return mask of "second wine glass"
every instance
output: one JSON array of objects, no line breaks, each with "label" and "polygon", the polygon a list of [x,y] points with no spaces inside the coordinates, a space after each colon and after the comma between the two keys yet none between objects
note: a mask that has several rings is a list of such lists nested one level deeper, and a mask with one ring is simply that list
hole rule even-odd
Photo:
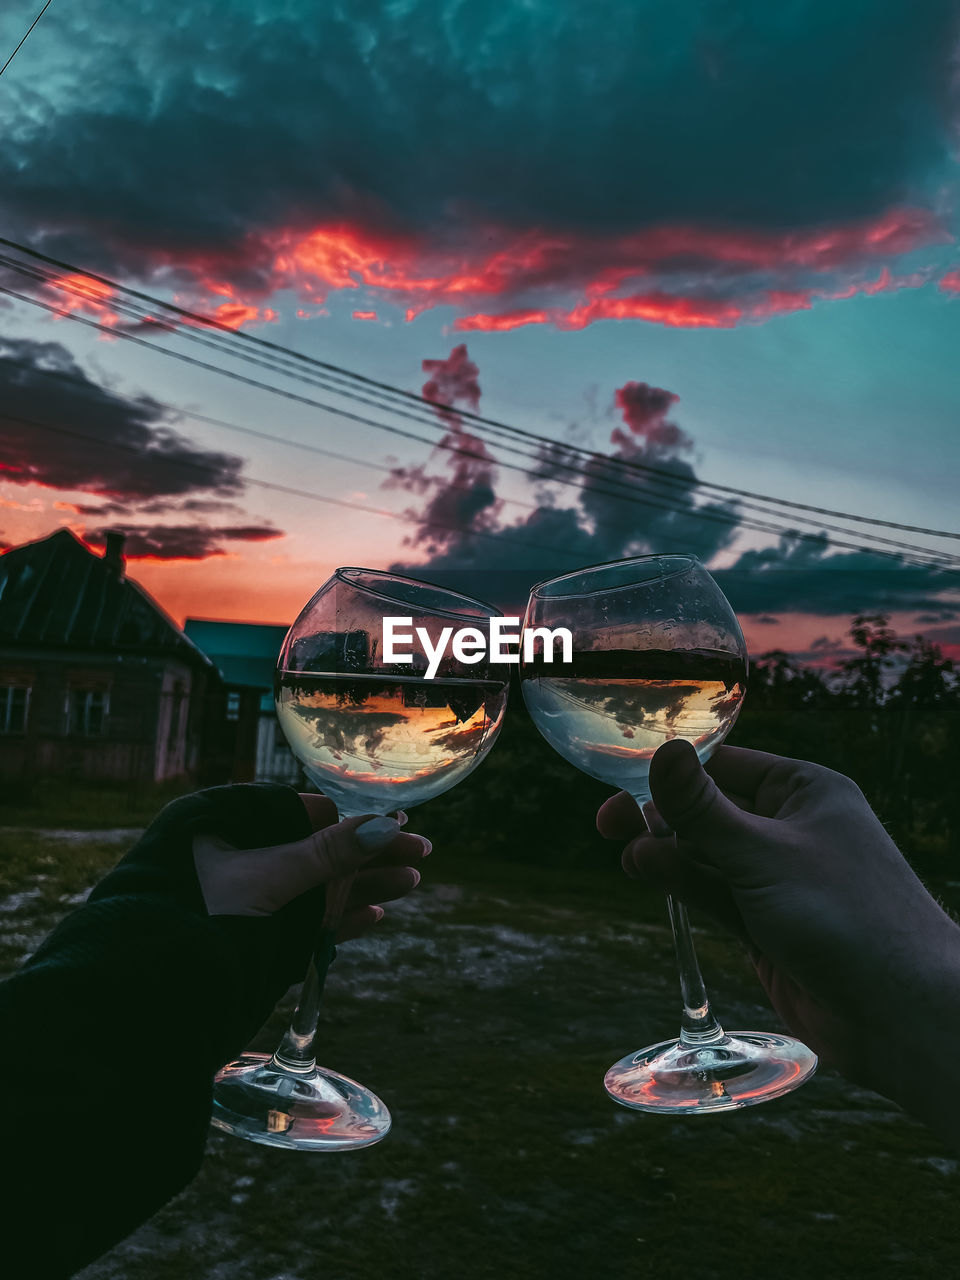
[{"label": "second wine glass", "polygon": [[[485,655],[458,658],[456,645],[449,647],[430,679],[427,646],[435,651],[443,632],[484,626],[501,611],[472,598],[397,574],[361,568],[339,568],[304,608],[285,638],[276,673],[276,711],[284,734],[311,781],[337,804],[340,819],[363,814],[383,815],[430,800],[463,780],[483,760],[500,731],[506,708],[509,668],[491,665]],[[332,954],[337,922],[326,921],[287,1034],[274,1055],[246,1053],[220,1071],[215,1084],[213,1125],[261,1144],[308,1150],[338,1150],[367,1146],[382,1139],[390,1128],[390,1112],[375,1094],[349,1077],[317,1065],[315,1047],[323,979]],[[395,660],[384,646],[384,618],[402,618],[406,661]],[[337,880],[327,886],[327,903],[344,902],[350,884]]]},{"label": "second wine glass", "polygon": [[[737,717],[746,688],[747,652],[737,617],[712,577],[692,554],[645,556],[589,567],[537,585],[531,593],[524,623],[522,690],[530,715],[549,744],[582,771],[632,795],[641,808],[650,803],[649,767],[657,746],[671,738],[686,738],[704,761],[723,740]],[[682,1016],[680,1036],[628,1055],[608,1070],[604,1084],[612,1099],[631,1109],[666,1112],[720,1111],[754,1104],[796,1089],[816,1069],[817,1057],[806,1045],[784,1034],[762,1032],[725,1033],[711,1009],[702,980],[684,904],[667,898],[680,974]],[[545,662],[547,633],[560,626],[571,631],[570,661]]]}]

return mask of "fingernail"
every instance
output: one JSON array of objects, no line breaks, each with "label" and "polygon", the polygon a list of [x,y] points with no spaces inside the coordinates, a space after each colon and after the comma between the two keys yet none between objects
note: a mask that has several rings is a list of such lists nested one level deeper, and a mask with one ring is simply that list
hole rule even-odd
[{"label": "fingernail", "polygon": [[401,830],[400,823],[392,818],[382,816],[370,819],[356,828],[354,834],[358,842],[365,851],[372,851],[382,848],[391,842]]},{"label": "fingernail", "polygon": [[431,841],[427,837],[420,835],[416,836],[423,844],[423,856],[426,857],[432,852],[433,846]]},{"label": "fingernail", "polygon": [[409,820],[408,814],[401,809],[396,811],[396,819],[401,827],[406,825]]}]

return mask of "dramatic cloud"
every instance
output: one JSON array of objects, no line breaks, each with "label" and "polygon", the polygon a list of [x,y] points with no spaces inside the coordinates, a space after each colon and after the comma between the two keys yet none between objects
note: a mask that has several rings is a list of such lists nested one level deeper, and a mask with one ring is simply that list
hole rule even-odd
[{"label": "dramatic cloud", "polygon": [[[539,484],[539,501],[528,516],[506,523],[502,517],[505,504],[497,498],[498,467],[483,441],[473,440],[469,448],[483,450],[481,460],[469,463],[450,455],[441,462],[446,471],[429,474],[425,468],[396,472],[390,482],[430,496],[426,505],[410,513],[427,522],[442,520],[446,529],[423,526],[407,542],[415,557],[393,564],[395,571],[415,573],[510,607],[519,606],[533,582],[590,563],[664,550],[691,551],[708,563],[740,535],[740,511],[734,502],[702,501],[694,466],[684,457],[694,441],[667,416],[679,400],[675,393],[633,380],[616,390],[614,399],[628,429],[617,427],[611,434],[611,455],[587,459],[563,443],[540,447],[529,464]],[[867,552],[833,551],[826,534],[802,534],[792,529],[773,546],[743,551],[730,566],[714,573],[735,609],[763,624],[776,624],[778,612],[844,616],[866,611],[898,612],[924,610],[946,619],[960,602],[960,574]],[[461,345],[444,361],[424,361],[424,369],[434,376],[423,393],[436,400],[479,402],[478,370]],[[447,441],[470,440],[457,422]],[[813,647],[818,653],[827,646],[821,641]]]},{"label": "dramatic cloud", "polygon": [[422,388],[422,396],[435,404],[438,417],[449,428],[435,449],[435,456],[449,471],[449,476],[429,473],[425,465],[394,469],[383,487],[405,489],[420,495],[429,495],[426,504],[414,513],[421,522],[417,532],[408,539],[408,545],[421,545],[432,555],[484,530],[493,530],[501,507],[494,490],[496,470],[495,462],[483,440],[464,429],[462,416],[452,406],[460,402],[475,412],[480,403],[479,369],[469,358],[466,346],[462,344],[453,349],[447,359],[424,359],[421,368],[430,376]]},{"label": "dramatic cloud", "polygon": [[242,458],[196,447],[164,421],[167,412],[147,396],[126,397],[89,379],[61,344],[0,337],[0,469],[6,481],[97,494],[115,503],[132,503],[160,497],[176,498],[206,491],[212,496],[235,496],[243,490]]},{"label": "dramatic cloud", "polygon": [[735,609],[743,614],[790,612],[828,616],[849,615],[861,612],[898,612],[924,610],[939,613],[960,595],[960,574],[954,571],[912,564],[889,557],[856,551],[831,552],[826,535],[813,539],[801,539],[795,532],[783,535],[776,546],[743,552],[732,566],[714,573]]},{"label": "dramatic cloud", "polygon": [[[680,429],[666,422],[666,413],[677,398],[672,392],[630,382],[616,393],[628,430],[614,429],[611,456],[586,459],[562,442],[536,448],[527,465],[537,483],[538,502],[526,517],[504,523],[505,502],[498,501],[495,447],[467,435],[458,422],[446,439],[482,453],[479,460],[464,460],[452,455],[442,461],[445,472],[398,473],[407,487],[430,495],[428,504],[410,513],[426,522],[406,543],[422,558],[393,567],[448,582],[457,576],[463,589],[493,600],[516,603],[534,581],[580,565],[667,548],[693,550],[706,560],[728,545],[737,534],[737,511],[731,503],[698,503],[695,471],[681,455],[692,443]],[[430,398],[465,401],[475,408],[479,397],[478,372],[463,346],[455,348],[446,361],[424,362],[425,371],[432,373]],[[623,468],[625,462],[667,470],[673,479],[667,484],[653,473]],[[442,514],[447,528],[429,527]]]},{"label": "dramatic cloud", "polygon": [[[0,337],[0,480],[12,485],[38,485],[50,490],[91,495],[96,501],[55,501],[53,506],[90,521],[175,513],[179,516],[240,512],[235,500],[244,493],[243,460],[237,456],[197,447],[166,422],[168,411],[150,398],[125,396],[90,379],[60,344]],[[256,542],[283,536],[282,531],[266,524],[237,522],[216,528],[205,524],[144,525],[120,519],[116,526],[128,533],[128,555],[196,559],[225,554],[223,543]],[[91,543],[102,539],[106,527],[86,530],[78,528]]]},{"label": "dramatic cloud", "polygon": [[[343,288],[399,306],[409,318],[438,303],[455,305],[461,329],[506,329],[536,321],[575,329],[604,318],[634,318],[667,325],[727,327],[809,307],[818,300],[954,278],[937,247],[950,241],[952,56],[957,21],[953,0],[852,0],[839,11],[833,0],[666,6],[651,0],[616,0],[601,13],[574,0],[537,0],[509,7],[419,0],[374,9],[244,0],[214,30],[203,7],[172,20],[161,0],[135,0],[120,11],[103,0],[45,18],[44,39],[26,48],[4,78],[8,114],[0,156],[0,212],[5,226],[65,257],[168,287],[237,325],[273,320],[272,295],[288,289],[312,307]],[[111,298],[86,296],[83,307],[110,324]]]},{"label": "dramatic cloud", "polygon": [[[249,525],[214,528],[200,525],[196,526],[181,525],[177,526],[134,526],[126,525],[118,526],[126,536],[124,551],[126,558],[173,560],[177,559],[200,560],[227,554],[227,548],[222,543],[269,541],[283,536],[282,531],[267,525]],[[95,547],[104,546],[108,528],[86,531],[84,541]]]},{"label": "dramatic cloud", "polygon": [[[633,435],[642,439],[652,446],[658,446],[670,450],[691,447],[691,438],[675,424],[666,420],[666,415],[679,398],[676,394],[641,382],[631,381],[615,391],[615,403],[622,412],[625,423]],[[617,445],[626,446],[630,439],[620,430],[614,432],[612,439]]]}]

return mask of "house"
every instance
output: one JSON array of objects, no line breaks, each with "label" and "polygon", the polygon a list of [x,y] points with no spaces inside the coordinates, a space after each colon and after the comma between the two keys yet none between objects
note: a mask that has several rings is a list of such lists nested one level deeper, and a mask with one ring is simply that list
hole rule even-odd
[{"label": "house", "polygon": [[246,724],[253,720],[253,734],[244,734],[244,741],[255,744],[251,757],[243,762],[243,772],[234,776],[263,781],[302,783],[303,779],[299,764],[284,739],[276,716],[273,692],[277,658],[288,626],[187,618],[184,627],[185,634],[216,666],[226,689],[227,717]]},{"label": "house", "polygon": [[184,777],[205,783],[229,780],[245,748],[237,742],[238,725],[227,720],[227,692],[215,665],[139,585],[126,576],[122,533],[109,533],[104,556],[94,553],[65,528],[45,538],[11,549],[0,557],[0,779],[10,782],[44,776],[145,783]]}]

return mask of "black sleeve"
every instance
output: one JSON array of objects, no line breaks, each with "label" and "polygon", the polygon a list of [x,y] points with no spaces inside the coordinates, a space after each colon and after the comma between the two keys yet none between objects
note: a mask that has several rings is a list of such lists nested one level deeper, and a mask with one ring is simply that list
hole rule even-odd
[{"label": "black sleeve", "polygon": [[3,1164],[12,1181],[0,1204],[6,1223],[0,1241],[0,1256],[19,1255],[25,1273],[37,1278],[69,1276],[127,1235],[190,1181],[200,1164],[210,1115],[213,1074],[248,1042],[286,989],[303,976],[323,910],[323,890],[312,890],[270,917],[208,917],[193,868],[192,839],[200,831],[214,832],[239,847],[254,848],[301,839],[312,829],[302,802],[292,788],[253,784],[213,789],[180,799],[165,809],[137,845],[95,889],[87,903],[65,919],[17,974],[0,986],[0,1087]]}]

